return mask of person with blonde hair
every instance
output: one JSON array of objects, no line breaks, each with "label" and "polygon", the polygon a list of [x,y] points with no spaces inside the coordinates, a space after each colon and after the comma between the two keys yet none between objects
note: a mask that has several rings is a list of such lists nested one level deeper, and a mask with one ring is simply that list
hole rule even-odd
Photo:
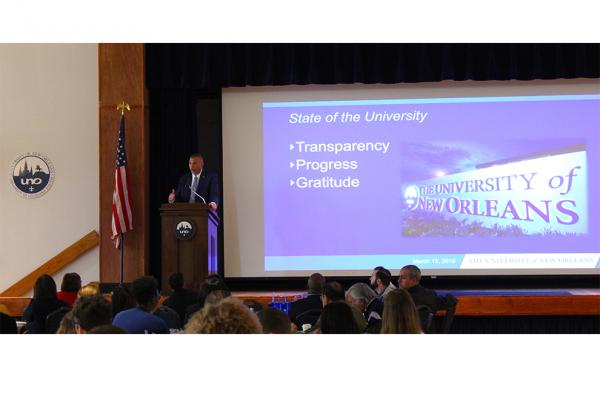
[{"label": "person with blonde hair", "polygon": [[422,333],[420,322],[415,305],[410,294],[405,289],[399,288],[390,291],[385,298],[384,302],[381,333],[384,334],[415,334]]},{"label": "person with blonde hair", "polygon": [[84,297],[101,295],[100,287],[98,282],[91,282],[81,288],[78,293],[78,298]]},{"label": "person with blonde hair", "polygon": [[238,299],[230,297],[215,304],[206,304],[204,308],[192,316],[185,328],[185,333],[235,334],[257,334],[262,333],[262,327],[256,315]]}]

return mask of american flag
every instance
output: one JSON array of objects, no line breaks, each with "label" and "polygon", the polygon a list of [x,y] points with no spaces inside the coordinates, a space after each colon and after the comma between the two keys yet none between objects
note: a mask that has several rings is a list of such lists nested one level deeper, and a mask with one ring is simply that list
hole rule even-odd
[{"label": "american flag", "polygon": [[120,238],[121,234],[133,229],[132,218],[132,209],[128,177],[127,160],[125,146],[125,121],[123,115],[120,122],[119,135],[116,156],[116,166],[114,184],[112,211],[112,238],[115,242],[115,245],[118,249],[120,245]]}]

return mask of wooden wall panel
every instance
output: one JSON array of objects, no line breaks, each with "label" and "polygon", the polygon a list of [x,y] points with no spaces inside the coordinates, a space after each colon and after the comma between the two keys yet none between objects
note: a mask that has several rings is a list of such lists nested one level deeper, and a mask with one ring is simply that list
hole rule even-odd
[{"label": "wooden wall panel", "polygon": [[99,44],[99,68],[100,174],[100,281],[105,282],[118,282],[120,273],[120,254],[111,241],[111,213],[115,166],[116,148],[120,118],[120,113],[115,109],[122,100],[130,105],[132,111],[126,112],[126,147],[132,195],[134,230],[125,234],[124,281],[128,282],[139,276],[147,274],[149,269],[149,123],[148,97],[145,85],[145,57],[143,44]]}]

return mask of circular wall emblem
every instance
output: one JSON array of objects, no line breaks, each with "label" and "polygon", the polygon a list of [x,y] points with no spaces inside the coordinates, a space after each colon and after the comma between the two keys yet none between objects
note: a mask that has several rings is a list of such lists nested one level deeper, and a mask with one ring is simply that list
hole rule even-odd
[{"label": "circular wall emblem", "polygon": [[15,189],[23,198],[37,198],[42,196],[51,188],[54,181],[55,175],[54,167],[51,161],[45,156],[39,153],[26,153],[16,158],[11,167],[11,181]]},{"label": "circular wall emblem", "polygon": [[177,238],[180,239],[184,240],[188,240],[192,238],[195,232],[195,228],[192,222],[190,221],[184,220],[177,223],[175,233]]}]

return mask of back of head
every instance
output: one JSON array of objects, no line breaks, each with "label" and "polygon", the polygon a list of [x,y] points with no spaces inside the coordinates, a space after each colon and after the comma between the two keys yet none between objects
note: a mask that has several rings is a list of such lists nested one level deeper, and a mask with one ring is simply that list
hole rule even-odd
[{"label": "back of head", "polygon": [[189,321],[185,328],[185,333],[202,333],[225,334],[240,334],[261,333],[262,329],[258,317],[239,300],[230,297],[214,305],[207,305],[199,312],[195,313]]},{"label": "back of head", "polygon": [[34,287],[34,293],[33,298],[37,300],[51,300],[56,299],[56,284],[54,280],[50,275],[44,274],[39,277],[36,281]]},{"label": "back of head", "polygon": [[183,274],[180,272],[175,272],[169,276],[169,284],[172,290],[174,291],[183,289],[183,283],[184,285],[183,278]]},{"label": "back of head", "polygon": [[75,323],[86,331],[89,331],[95,327],[111,323],[112,319],[112,310],[110,302],[100,295],[95,296],[87,296],[79,298],[76,302],[73,309],[73,314],[75,319]]},{"label": "back of head", "polygon": [[376,272],[376,279],[379,279],[384,287],[386,287],[390,284],[392,276],[389,270],[385,269],[381,269]]},{"label": "back of head", "polygon": [[157,282],[155,278],[151,276],[142,276],[134,280],[131,285],[132,293],[138,305],[144,308],[151,306],[156,302],[158,295],[157,290],[158,286]]},{"label": "back of head", "polygon": [[223,281],[219,275],[215,274],[209,274],[200,287],[198,294],[198,302],[202,308],[205,303],[207,296],[212,292],[218,290],[229,291],[228,287]]},{"label": "back of head", "polygon": [[343,286],[338,282],[329,282],[325,287],[324,291],[324,295],[328,300],[329,302],[344,301],[345,299],[345,295]]},{"label": "back of head", "polygon": [[309,277],[307,286],[309,295],[310,294],[315,294],[322,295],[325,284],[325,278],[319,273],[314,273]]},{"label": "back of head", "polygon": [[363,282],[359,282],[351,286],[346,292],[346,296],[358,301],[364,302],[365,306],[369,304],[377,295],[370,286]]},{"label": "back of head", "polygon": [[350,334],[359,333],[351,308],[345,303],[337,302],[327,304],[324,308],[320,318],[321,328],[321,333],[326,334]]},{"label": "back of head", "polygon": [[78,292],[81,288],[81,278],[79,274],[75,273],[68,273],[63,276],[63,279],[61,285],[61,291],[66,292]]},{"label": "back of head", "polygon": [[286,334],[291,333],[291,321],[288,315],[282,311],[278,309],[272,308],[268,308],[263,310],[258,313],[258,317],[262,326],[263,333],[268,334]]},{"label": "back of head", "polygon": [[222,300],[231,296],[231,293],[227,290],[222,290],[218,289],[220,290],[214,290],[209,293],[206,298],[205,301],[204,305],[212,305],[216,304]]},{"label": "back of head", "polygon": [[124,329],[108,324],[104,325],[102,325],[94,328],[88,332],[86,333],[91,334],[125,334],[127,333]]},{"label": "back of head", "polygon": [[95,282],[91,282],[80,289],[78,293],[78,297],[96,296],[101,294],[99,283]]},{"label": "back of head", "polygon": [[112,304],[113,317],[120,312],[131,308],[135,307],[136,301],[128,285],[122,284],[115,288],[112,294],[111,300]]},{"label": "back of head", "polygon": [[382,320],[382,326],[381,333],[421,333],[421,329],[420,322],[415,305],[410,294],[404,289],[401,288],[390,291],[384,301],[384,306]]}]

